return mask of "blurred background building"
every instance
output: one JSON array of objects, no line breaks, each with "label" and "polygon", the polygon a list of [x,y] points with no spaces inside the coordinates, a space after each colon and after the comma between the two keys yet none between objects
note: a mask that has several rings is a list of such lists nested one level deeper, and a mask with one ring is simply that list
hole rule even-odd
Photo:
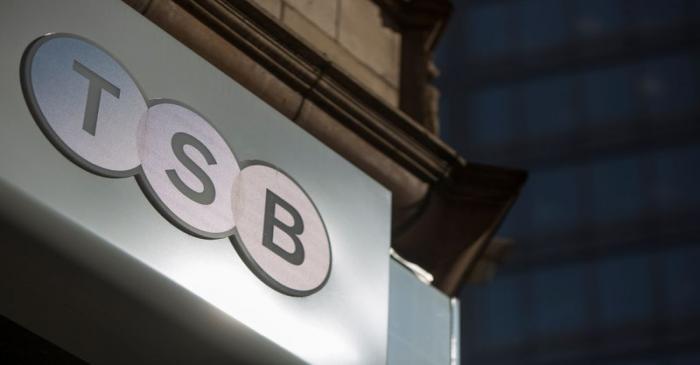
[{"label": "blurred background building", "polygon": [[531,178],[498,235],[515,239],[509,256],[492,281],[462,289],[462,355],[464,364],[700,364],[700,105],[700,0],[473,0],[452,2],[455,8],[445,35],[436,49],[436,63],[444,77],[440,77],[441,136],[469,160],[528,169]]}]

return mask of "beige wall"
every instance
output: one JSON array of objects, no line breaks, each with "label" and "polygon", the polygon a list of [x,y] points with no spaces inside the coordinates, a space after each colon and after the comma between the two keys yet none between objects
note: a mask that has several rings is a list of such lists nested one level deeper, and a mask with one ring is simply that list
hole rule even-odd
[{"label": "beige wall", "polygon": [[391,105],[398,106],[399,94],[399,77],[401,36],[382,16],[379,6],[370,0],[251,0],[256,4],[314,48],[323,53],[334,63],[379,97]]}]

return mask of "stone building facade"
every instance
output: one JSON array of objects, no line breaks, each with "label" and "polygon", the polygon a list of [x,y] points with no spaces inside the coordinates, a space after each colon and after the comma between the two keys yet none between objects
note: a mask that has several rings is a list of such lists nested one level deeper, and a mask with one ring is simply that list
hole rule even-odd
[{"label": "stone building facade", "polygon": [[502,245],[488,246],[496,229],[517,197],[527,175],[521,171],[467,162],[437,136],[437,91],[430,81],[438,73],[432,62],[432,51],[449,19],[451,8],[449,1],[418,0],[410,1],[388,0],[125,0],[128,4],[318,139],[389,189],[393,193],[392,248],[404,258],[419,265],[433,275],[435,287],[452,296],[466,280],[476,280],[489,270]]}]

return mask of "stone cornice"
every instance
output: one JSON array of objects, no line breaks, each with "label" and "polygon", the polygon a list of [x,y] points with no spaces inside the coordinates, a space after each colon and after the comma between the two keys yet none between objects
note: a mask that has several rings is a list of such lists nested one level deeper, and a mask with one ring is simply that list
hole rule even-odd
[{"label": "stone cornice", "polygon": [[418,219],[407,224],[394,234],[393,247],[406,259],[418,263],[435,277],[434,285],[446,293],[453,295],[457,293],[462,283],[469,279],[503,219],[510,210],[527,178],[527,173],[520,170],[502,168],[472,163],[455,169],[450,177],[433,186],[423,205]]},{"label": "stone cornice", "polygon": [[248,55],[307,99],[315,103],[326,112],[419,178],[431,184],[447,176],[453,167],[463,165],[463,161],[452,149],[398,109],[390,106],[363,87],[344,71],[332,63],[329,59],[295,36],[248,1],[204,0],[175,0],[178,4]]}]

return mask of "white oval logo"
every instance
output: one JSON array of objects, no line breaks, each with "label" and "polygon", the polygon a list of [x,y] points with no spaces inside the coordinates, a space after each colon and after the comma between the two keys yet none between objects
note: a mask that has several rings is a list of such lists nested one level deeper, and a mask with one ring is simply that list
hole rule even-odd
[{"label": "white oval logo", "polygon": [[293,179],[277,168],[261,161],[252,161],[247,163],[234,183],[232,206],[237,223],[237,228],[232,240],[237,250],[246,263],[261,279],[277,289],[291,295],[305,295],[313,292],[323,285],[330,271],[331,261],[330,245],[324,224],[314,204],[306,193]]},{"label": "white oval logo", "polygon": [[231,191],[234,181],[240,172],[235,156],[222,136],[201,116],[187,107],[169,100],[158,100],[150,103],[150,107],[143,117],[138,137],[139,153],[141,160],[141,173],[138,177],[139,183],[157,207],[173,220],[174,224],[191,233],[204,238],[222,238],[232,235],[235,224],[231,203]]},{"label": "white oval logo", "polygon": [[30,110],[40,128],[57,149],[79,166],[93,173],[112,178],[135,176],[144,193],[159,212],[181,230],[198,237],[212,239],[228,237],[249,268],[267,285],[287,295],[304,296],[314,293],[324,286],[330,275],[332,257],[328,233],[319,211],[307,193],[288,175],[277,167],[262,161],[239,161],[225,139],[203,116],[181,102],[165,99],[148,100],[124,66],[107,52],[89,40],[70,34],[53,34],[36,39],[26,50],[21,63],[21,81],[24,95]]}]

